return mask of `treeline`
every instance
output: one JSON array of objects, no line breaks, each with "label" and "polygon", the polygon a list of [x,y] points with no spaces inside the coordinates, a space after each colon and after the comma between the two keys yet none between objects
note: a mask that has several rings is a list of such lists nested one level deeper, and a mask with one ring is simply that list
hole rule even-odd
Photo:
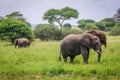
[{"label": "treeline", "polygon": [[[51,9],[45,12],[43,16],[43,19],[48,21],[48,24],[40,24],[35,27],[35,29],[32,29],[31,24],[27,21],[26,20],[20,12],[12,12],[12,13],[7,15],[4,17],[1,16],[0,19],[0,39],[3,40],[7,40],[12,42],[13,43],[15,38],[25,37],[32,41],[35,39],[33,38],[40,38],[42,40],[59,40],[63,39],[63,37],[71,33],[77,33],[75,34],[82,33],[87,30],[89,30],[100,29],[100,30],[108,32],[109,35],[120,35],[120,7],[117,11],[113,18],[105,18],[97,22],[91,19],[81,19],[77,21],[77,25],[73,26],[72,24],[68,23],[64,23],[65,20],[68,20],[72,18],[78,18],[79,13],[78,12],[78,11],[72,8],[66,7],[65,8],[59,9]],[[54,25],[54,23],[58,23],[60,25],[58,26]]]},{"label": "treeline", "polygon": [[39,38],[44,41],[45,40],[59,40],[64,39],[62,38],[71,33],[76,33],[76,34],[80,33],[78,34],[82,33],[82,30],[78,29],[74,29],[66,28],[67,27],[60,29],[54,25],[52,24],[40,24],[38,25],[37,25],[33,31],[36,38]]}]

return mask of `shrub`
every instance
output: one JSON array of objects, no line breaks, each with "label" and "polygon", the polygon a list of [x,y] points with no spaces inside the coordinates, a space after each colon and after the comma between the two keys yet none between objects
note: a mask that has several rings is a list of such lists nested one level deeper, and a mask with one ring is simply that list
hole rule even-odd
[{"label": "shrub", "polygon": [[106,27],[103,23],[99,22],[95,23],[95,25],[101,30],[106,31]]},{"label": "shrub", "polygon": [[87,30],[94,30],[99,28],[93,23],[87,23],[84,29]]},{"label": "shrub", "polygon": [[62,30],[63,36],[64,37],[67,35],[72,33],[73,34],[81,34],[83,31],[78,28],[79,29],[64,29]]},{"label": "shrub", "polygon": [[34,31],[35,37],[38,38],[39,38],[44,41],[45,40],[58,40],[62,39],[62,31],[55,27],[50,25],[51,26],[44,26],[47,24],[43,25],[41,27],[41,25],[36,27]]},{"label": "shrub", "polygon": [[31,28],[25,23],[15,19],[9,18],[5,19],[0,23],[0,36],[1,40],[10,40],[13,44],[14,40],[15,39],[21,37],[25,37],[29,39],[31,42],[33,40],[33,36]]},{"label": "shrub", "polygon": [[115,36],[120,35],[120,27],[113,27],[110,32],[110,35],[114,35]]},{"label": "shrub", "polygon": [[120,35],[120,23],[118,23],[114,26],[116,27],[111,28],[110,35],[116,35],[114,36]]},{"label": "shrub", "polygon": [[63,28],[66,28],[71,29],[72,25],[69,23],[67,23],[63,25]]},{"label": "shrub", "polygon": [[73,29],[65,28],[61,29],[63,30],[59,29],[53,25],[49,24],[41,24],[37,26],[34,31],[34,34],[36,38],[39,38],[44,41],[47,40],[45,41],[52,40],[61,40],[62,39],[67,35],[72,33],[73,34],[81,34],[83,31],[78,28],[76,29],[77,28]]}]

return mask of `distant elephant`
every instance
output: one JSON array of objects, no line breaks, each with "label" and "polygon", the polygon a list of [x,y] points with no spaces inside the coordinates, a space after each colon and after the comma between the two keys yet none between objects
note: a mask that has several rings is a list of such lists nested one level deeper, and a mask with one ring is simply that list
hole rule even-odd
[{"label": "distant elephant", "polygon": [[61,53],[65,63],[66,61],[67,63],[67,57],[70,57],[70,61],[72,64],[76,55],[82,54],[83,58],[83,62],[87,64],[88,62],[89,55],[89,51],[92,47],[98,54],[98,62],[100,61],[101,53],[102,53],[101,48],[100,41],[98,37],[93,35],[93,34],[87,33],[85,33],[81,34],[70,34],[63,39],[60,46],[60,53],[59,60],[61,60]]},{"label": "distant elephant", "polygon": [[16,49],[16,45],[17,46],[19,47],[17,48],[26,47],[30,46],[30,41],[28,39],[24,38],[19,38],[15,40],[14,43]]},{"label": "distant elephant", "polygon": [[88,30],[87,33],[90,33],[99,37],[100,41],[100,43],[106,47],[107,45],[106,36],[104,32],[100,30]]}]

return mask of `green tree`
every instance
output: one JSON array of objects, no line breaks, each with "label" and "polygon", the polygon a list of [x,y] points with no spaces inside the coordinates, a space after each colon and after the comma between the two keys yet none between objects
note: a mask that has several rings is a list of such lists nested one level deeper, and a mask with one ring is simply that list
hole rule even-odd
[{"label": "green tree", "polygon": [[69,28],[65,28],[63,29],[62,30],[63,37],[64,37],[70,34],[82,34],[83,32],[84,31],[78,28],[68,29]]},{"label": "green tree", "polygon": [[119,35],[120,35],[120,22],[116,23],[114,27],[110,30],[110,35],[116,35],[114,36]]},{"label": "green tree", "polygon": [[13,12],[7,15],[6,14],[6,18],[11,18],[19,20],[25,23],[30,27],[31,27],[31,24],[27,21],[26,20],[23,16],[23,14],[22,14],[18,11],[14,12]]},{"label": "green tree", "polygon": [[13,12],[5,16],[8,18],[20,19],[24,19],[23,16],[24,15],[19,12]]},{"label": "green tree", "polygon": [[86,24],[84,29],[87,30],[95,30],[99,28],[94,24],[96,23],[88,23]]},{"label": "green tree", "polygon": [[71,29],[72,25],[69,23],[67,23],[62,26],[65,28]]},{"label": "green tree", "polygon": [[105,31],[106,31],[106,27],[103,23],[99,22],[96,22],[95,24],[98,28],[99,29]]},{"label": "green tree", "polygon": [[1,23],[4,19],[4,17],[0,16],[0,21]]},{"label": "green tree", "polygon": [[40,24],[35,28],[34,33],[35,37],[38,38],[39,38],[44,41],[45,40],[58,40],[62,39],[62,31],[57,28],[52,24]]},{"label": "green tree", "polygon": [[53,23],[54,22],[58,23],[61,28],[63,27],[63,22],[66,20],[68,20],[72,18],[78,18],[78,14],[79,14],[77,10],[74,9],[69,7],[66,7],[59,10],[60,9],[50,9],[46,12],[44,13],[43,18],[43,19],[48,21],[49,23]]},{"label": "green tree", "polygon": [[30,27],[27,27],[29,26],[21,21],[11,18],[6,18],[8,19],[4,19],[0,24],[0,39],[3,40],[10,40],[13,44],[14,40],[14,39],[22,37],[26,37],[27,38],[31,41],[33,40],[33,35]]},{"label": "green tree", "polygon": [[83,20],[79,20],[77,21],[78,27],[84,30],[85,26],[89,23],[95,23],[95,21],[90,19],[81,19]]},{"label": "green tree", "polygon": [[107,30],[110,30],[110,28],[114,27],[115,24],[115,20],[112,18],[105,18],[100,21],[99,22],[104,24],[105,25]]},{"label": "green tree", "polygon": [[120,22],[119,22],[115,24],[116,27],[120,27]]},{"label": "green tree", "polygon": [[113,19],[117,22],[120,22],[120,7],[117,11],[118,12],[114,15]]},{"label": "green tree", "polygon": [[115,36],[120,35],[120,27],[113,27],[110,32],[110,35],[114,35]]},{"label": "green tree", "polygon": [[116,23],[114,27],[112,27],[110,31],[110,35],[116,35],[114,36],[119,35],[120,35],[120,22],[119,22],[117,23]]}]

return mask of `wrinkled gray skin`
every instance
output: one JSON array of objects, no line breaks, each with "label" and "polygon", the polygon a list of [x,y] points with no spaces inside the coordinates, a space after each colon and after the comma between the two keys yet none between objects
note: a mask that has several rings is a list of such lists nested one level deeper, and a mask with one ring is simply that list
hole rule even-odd
[{"label": "wrinkled gray skin", "polygon": [[100,30],[89,30],[85,32],[90,33],[98,37],[99,37],[101,45],[105,45],[103,46],[107,47],[107,40],[105,32],[104,32]]},{"label": "wrinkled gray skin", "polygon": [[16,49],[16,46],[18,46],[18,48],[25,47],[29,47],[30,45],[30,41],[28,39],[24,38],[19,38],[15,40],[14,43]]},{"label": "wrinkled gray skin", "polygon": [[88,33],[85,33],[81,34],[71,34],[65,37],[62,41],[60,47],[60,54],[59,58],[61,61],[61,53],[62,55],[62,56],[65,62],[67,62],[67,57],[70,57],[70,61],[72,64],[76,55],[82,54],[83,58],[83,61],[86,65],[88,63],[89,55],[89,51],[92,47],[98,54],[98,63],[100,60],[101,55],[102,51],[101,53],[101,48],[100,41],[98,37],[93,35],[93,34]]}]

